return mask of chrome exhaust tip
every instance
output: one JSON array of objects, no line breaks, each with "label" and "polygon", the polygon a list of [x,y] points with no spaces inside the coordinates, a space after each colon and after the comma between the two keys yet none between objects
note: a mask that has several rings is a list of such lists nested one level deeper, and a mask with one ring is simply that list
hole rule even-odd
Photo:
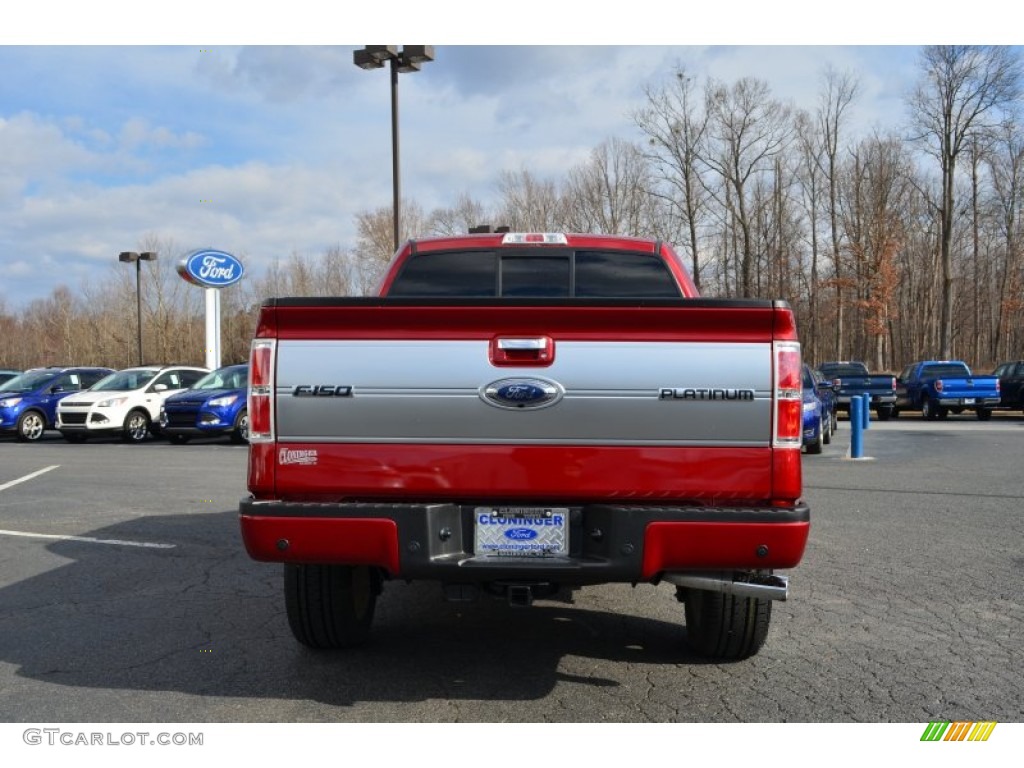
[{"label": "chrome exhaust tip", "polygon": [[727,575],[718,576],[711,574],[668,573],[663,576],[663,580],[680,588],[702,590],[724,593],[744,597],[751,597],[760,599],[786,601],[788,597],[788,577],[775,574],[760,574],[752,573],[739,576],[750,578],[749,582]]}]

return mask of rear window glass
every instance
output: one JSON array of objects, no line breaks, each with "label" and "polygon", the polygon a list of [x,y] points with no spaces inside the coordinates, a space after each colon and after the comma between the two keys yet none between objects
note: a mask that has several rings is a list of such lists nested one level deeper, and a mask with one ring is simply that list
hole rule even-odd
[{"label": "rear window glass", "polygon": [[559,257],[506,257],[501,260],[501,296],[511,298],[566,298],[570,296],[570,261],[567,256]]},{"label": "rear window glass", "polygon": [[921,377],[939,377],[960,378],[970,376],[969,371],[965,364],[942,364],[928,365],[924,366],[921,372]]},{"label": "rear window glass", "polygon": [[492,252],[464,251],[459,252],[418,253],[408,260],[389,291],[389,296],[426,298],[435,297],[443,298],[461,297],[484,298],[497,296],[496,255]]},{"label": "rear window glass", "polygon": [[573,251],[565,249],[538,248],[495,251],[463,251],[420,253],[409,258],[391,287],[388,296],[412,298],[491,298],[495,297],[518,298],[678,298],[682,295],[667,265],[657,255],[627,252],[599,251]]},{"label": "rear window glass", "polygon": [[593,251],[582,251],[576,253],[576,296],[582,298],[679,298],[681,294],[669,270],[661,258],[652,254],[629,254]]},{"label": "rear window glass", "polygon": [[820,370],[826,376],[838,377],[861,376],[868,375],[866,368],[859,364],[836,364],[834,365],[823,365]]}]

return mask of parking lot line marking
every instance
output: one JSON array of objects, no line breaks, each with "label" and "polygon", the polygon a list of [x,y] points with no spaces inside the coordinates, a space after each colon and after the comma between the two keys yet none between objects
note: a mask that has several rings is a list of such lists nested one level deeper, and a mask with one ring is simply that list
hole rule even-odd
[{"label": "parking lot line marking", "polygon": [[70,535],[62,535],[0,530],[0,535],[9,536],[90,543],[161,549],[176,548],[175,544],[127,541],[123,540],[112,540]]},{"label": "parking lot line marking", "polygon": [[15,485],[25,482],[55,469],[59,467],[59,465],[52,465],[17,479],[10,481],[6,483],[0,484],[0,491],[5,490]]}]

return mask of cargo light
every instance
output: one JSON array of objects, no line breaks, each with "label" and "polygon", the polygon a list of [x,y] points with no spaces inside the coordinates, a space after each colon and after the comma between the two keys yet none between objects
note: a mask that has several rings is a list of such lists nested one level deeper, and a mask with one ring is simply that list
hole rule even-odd
[{"label": "cargo light", "polygon": [[781,448],[800,448],[802,443],[802,365],[800,343],[785,341],[773,343],[774,385],[774,415],[773,446]]},{"label": "cargo light", "polygon": [[515,233],[509,232],[504,235],[502,241],[502,245],[531,244],[556,245],[568,245],[567,236],[563,233]]},{"label": "cargo light", "polygon": [[273,424],[274,369],[276,348],[276,339],[255,339],[252,343],[251,351],[248,396],[249,433],[248,437],[249,443],[262,443],[273,442],[275,438]]}]

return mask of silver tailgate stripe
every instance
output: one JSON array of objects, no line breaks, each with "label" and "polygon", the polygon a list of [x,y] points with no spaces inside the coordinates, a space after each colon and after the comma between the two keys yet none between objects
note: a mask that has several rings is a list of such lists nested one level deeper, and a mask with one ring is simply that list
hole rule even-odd
[{"label": "silver tailgate stripe", "polygon": [[[771,347],[770,343],[559,341],[556,359],[541,371],[524,367],[491,365],[488,341],[381,341],[281,341],[278,347],[277,425],[279,439],[286,442],[393,443],[632,445],[673,446],[708,445],[759,447],[771,444]],[[335,381],[350,390],[350,396],[293,396],[295,387]],[[511,391],[518,384],[526,385],[521,393]],[[497,393],[506,386],[504,399]]]}]

